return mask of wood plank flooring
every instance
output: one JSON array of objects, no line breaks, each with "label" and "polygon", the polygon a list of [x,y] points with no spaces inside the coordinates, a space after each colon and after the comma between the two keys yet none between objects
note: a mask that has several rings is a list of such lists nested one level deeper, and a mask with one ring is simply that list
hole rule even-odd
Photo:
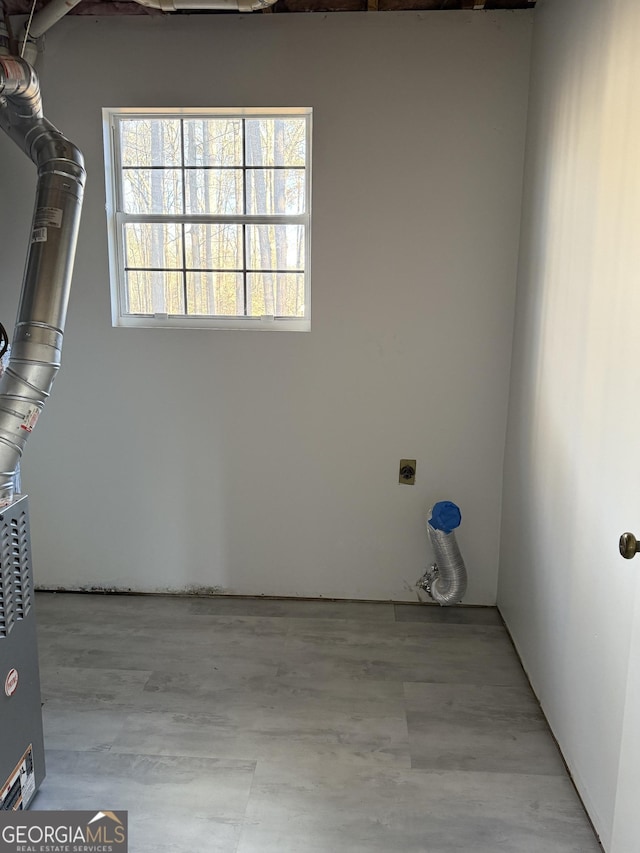
[{"label": "wood plank flooring", "polygon": [[600,849],[496,609],[278,599],[205,598],[38,593],[37,610],[48,775],[33,804],[34,809],[128,809],[132,853],[455,853],[597,853]]}]

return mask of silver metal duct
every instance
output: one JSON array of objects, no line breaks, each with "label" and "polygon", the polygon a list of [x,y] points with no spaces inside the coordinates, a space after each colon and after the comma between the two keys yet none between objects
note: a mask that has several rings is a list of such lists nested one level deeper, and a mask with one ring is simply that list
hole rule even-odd
[{"label": "silver metal duct", "polygon": [[453,530],[460,525],[461,517],[459,507],[450,501],[439,501],[429,510],[427,528],[436,561],[416,583],[417,588],[425,590],[434,601],[443,606],[460,603],[467,589],[467,572]]},{"label": "silver metal duct", "polygon": [[38,176],[35,207],[28,253],[9,364],[0,382],[0,506],[11,502],[14,494],[14,476],[26,442],[49,395],[60,365],[63,336],[86,176],[83,157],[79,149],[64,137],[43,115],[38,81],[35,72],[24,59],[0,56],[0,126],[37,166]]},{"label": "silver metal duct", "polygon": [[425,590],[435,602],[442,606],[446,606],[460,603],[466,591],[467,585],[467,574],[465,565],[456,540],[455,533],[449,533],[433,528],[431,524],[427,523],[427,527],[435,558],[435,562],[416,585]]}]

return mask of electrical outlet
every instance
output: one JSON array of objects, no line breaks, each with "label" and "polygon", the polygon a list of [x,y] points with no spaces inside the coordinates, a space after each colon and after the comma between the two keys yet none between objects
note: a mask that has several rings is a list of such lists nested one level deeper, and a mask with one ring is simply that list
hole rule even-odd
[{"label": "electrical outlet", "polygon": [[415,484],[416,464],[416,459],[401,459],[399,467],[399,483],[411,485]]}]

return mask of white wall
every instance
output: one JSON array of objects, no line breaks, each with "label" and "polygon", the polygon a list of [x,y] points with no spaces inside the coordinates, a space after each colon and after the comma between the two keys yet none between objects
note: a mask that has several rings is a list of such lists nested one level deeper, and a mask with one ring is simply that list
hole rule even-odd
[{"label": "white wall", "polygon": [[[50,31],[40,68],[47,116],[86,152],[89,178],[61,375],[24,455],[24,483],[31,496],[34,548],[39,585],[160,590],[204,586],[234,593],[413,599],[411,586],[430,561],[424,519],[433,500],[454,499],[464,511],[459,540],[470,570],[468,602],[495,602],[503,460],[520,207],[532,14],[462,12],[103,19],[69,18]],[[112,329],[110,323],[100,115],[102,106],[181,106],[297,105],[314,107],[313,326],[311,334]],[[10,279],[2,303],[14,304],[31,210],[32,166],[5,140],[1,140],[3,265]],[[399,458],[418,458],[416,487],[397,485]]]},{"label": "white wall", "polygon": [[634,590],[639,565],[621,560],[617,548],[619,534],[639,529],[640,333],[636,324],[640,313],[640,159],[640,114],[637,107],[640,47],[640,7],[636,0],[543,0],[536,6],[519,280],[504,489],[499,605],[605,847],[609,849],[616,792]]}]

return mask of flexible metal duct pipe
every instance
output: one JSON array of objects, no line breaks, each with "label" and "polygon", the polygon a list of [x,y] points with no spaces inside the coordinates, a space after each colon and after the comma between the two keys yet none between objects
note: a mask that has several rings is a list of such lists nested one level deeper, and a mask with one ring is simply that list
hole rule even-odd
[{"label": "flexible metal duct pipe", "polygon": [[31,66],[21,58],[0,56],[0,126],[32,160],[38,168],[36,199],[30,242],[9,363],[0,383],[0,505],[11,502],[14,492],[14,476],[26,442],[49,395],[60,365],[62,342],[80,218],[85,178],[83,156],[77,147],[70,142],[43,116],[38,80]]},{"label": "flexible metal duct pipe", "polygon": [[458,507],[450,502],[440,502],[432,508],[427,526],[429,536],[434,553],[435,561],[416,585],[427,592],[434,601],[442,606],[460,603],[467,589],[467,574],[465,564],[459,549],[453,529],[460,525],[460,513]]}]

